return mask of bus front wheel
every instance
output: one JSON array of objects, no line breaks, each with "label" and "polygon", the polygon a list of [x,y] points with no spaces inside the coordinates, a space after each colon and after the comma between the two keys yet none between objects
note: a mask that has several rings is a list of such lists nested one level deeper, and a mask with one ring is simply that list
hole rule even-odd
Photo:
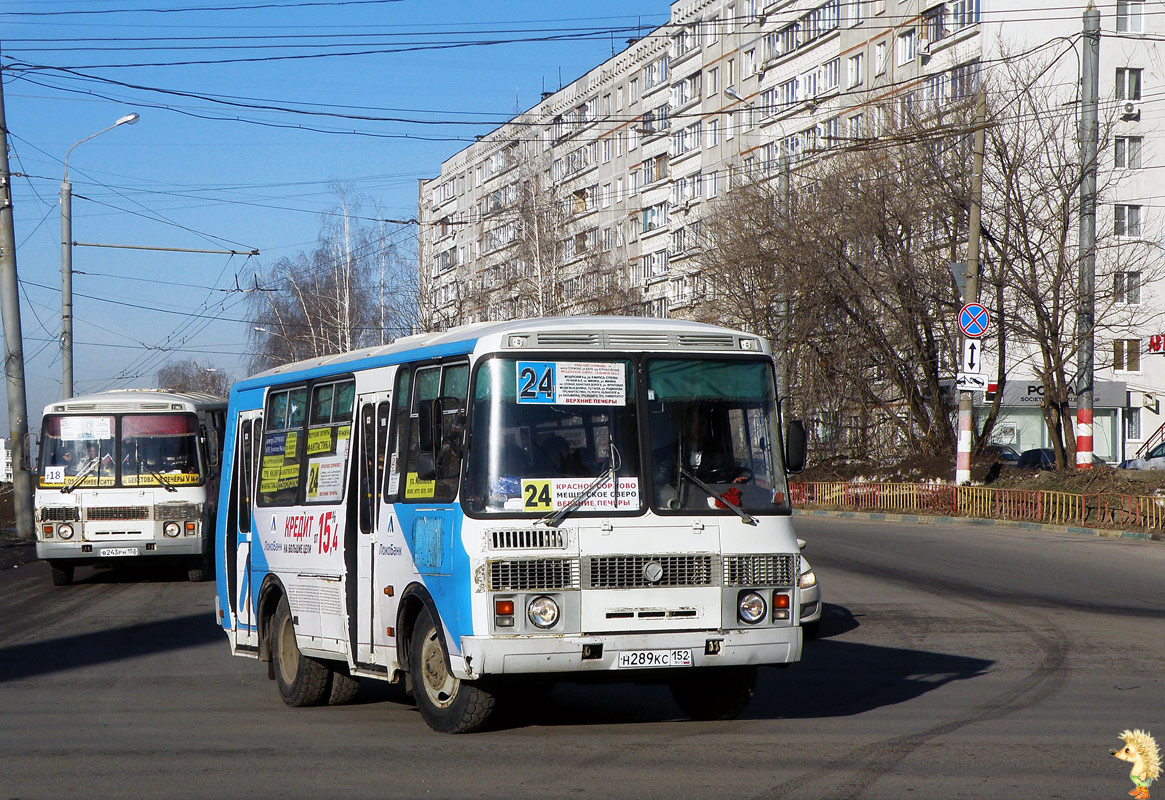
[{"label": "bus front wheel", "polygon": [[475,731],[485,723],[494,709],[496,701],[495,694],[479,685],[459,680],[449,671],[447,654],[440,631],[428,611],[423,610],[417,620],[412,635],[409,662],[413,691],[418,710],[427,724],[436,731],[446,733],[463,733]]},{"label": "bus front wheel", "polygon": [[733,719],[742,713],[752,698],[756,683],[757,671],[756,667],[721,667],[675,679],[669,685],[672,696],[682,713],[695,720],[722,720]]},{"label": "bus front wheel", "polygon": [[50,564],[53,584],[57,586],[66,586],[72,583],[74,572],[74,565],[58,561],[52,561]]},{"label": "bus front wheel", "polygon": [[330,689],[330,670],[322,663],[301,653],[296,642],[293,620],[286,597],[281,597],[276,610],[272,626],[272,657],[275,662],[275,675],[280,695],[287,705],[298,707],[319,705],[328,697]]}]

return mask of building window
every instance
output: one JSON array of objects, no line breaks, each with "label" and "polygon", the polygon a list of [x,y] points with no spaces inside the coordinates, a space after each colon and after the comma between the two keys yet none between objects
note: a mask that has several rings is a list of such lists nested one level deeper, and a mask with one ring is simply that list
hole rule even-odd
[{"label": "building window", "polygon": [[726,87],[731,87],[735,82],[735,59],[729,59],[727,63],[726,72],[726,81],[725,83]]},{"label": "building window", "polygon": [[719,92],[719,68],[713,68],[708,71],[708,78],[707,82],[709,95],[714,95]]},{"label": "building window", "polygon": [[835,89],[839,86],[840,64],[840,58],[835,58],[825,63],[822,67],[822,79],[821,92],[827,92]]},{"label": "building window", "polygon": [[1141,432],[1141,408],[1130,408],[1126,410],[1126,438],[1130,440],[1140,441],[1142,437]]},{"label": "building window", "polygon": [[1132,100],[1136,101],[1141,99],[1142,73],[1142,68],[1116,68],[1115,95],[1117,100]]},{"label": "building window", "polygon": [[943,39],[947,34],[945,23],[946,9],[944,4],[940,3],[924,12],[922,20],[923,30],[923,38],[932,43]]},{"label": "building window", "polygon": [[874,0],[874,14],[876,15],[884,13],[886,10],[886,0]]},{"label": "building window", "polygon": [[850,117],[847,121],[847,136],[852,141],[856,141],[862,139],[863,135],[863,116],[860,114]]},{"label": "building window", "polygon": [[629,98],[629,102],[634,103],[638,101],[639,94],[638,85],[638,79],[633,79],[630,81]]},{"label": "building window", "polygon": [[980,21],[980,0],[955,0],[949,4],[950,10],[949,14],[950,32],[956,32]]},{"label": "building window", "polygon": [[720,123],[717,118],[710,118],[708,125],[708,147],[715,147],[719,142],[719,131]]},{"label": "building window", "polygon": [[913,60],[917,53],[917,41],[915,31],[912,29],[900,34],[897,38],[897,64],[902,65],[906,64]]},{"label": "building window", "polygon": [[1137,305],[1140,301],[1141,272],[1137,271],[1128,271],[1126,272],[1115,272],[1113,276],[1114,280],[1114,302],[1120,304]]},{"label": "building window", "polygon": [[798,101],[798,82],[795,77],[779,85],[780,106],[784,109],[788,109],[794,106]]},{"label": "building window", "polygon": [[1138,169],[1142,168],[1142,147],[1143,141],[1142,137],[1125,137],[1120,136],[1115,137],[1114,156],[1115,165],[1117,168]]},{"label": "building window", "polygon": [[888,65],[888,46],[886,41],[876,43],[875,47],[876,75],[881,75],[885,73]]},{"label": "building window", "polygon": [[1140,371],[1139,357],[1140,353],[1140,339],[1118,339],[1113,342],[1113,371],[1136,372]]},{"label": "building window", "polygon": [[852,89],[863,83],[864,79],[864,54],[861,53],[851,56],[847,60],[847,88]]},{"label": "building window", "polygon": [[1116,204],[1114,208],[1114,233],[1118,236],[1137,237],[1141,235],[1141,205]]},{"label": "building window", "polygon": [[978,84],[979,62],[971,62],[951,68],[951,100],[956,101],[971,96],[976,89]]},{"label": "building window", "polygon": [[848,22],[851,27],[858,25],[862,20],[863,16],[862,11],[862,7],[864,0],[850,0],[847,4]]},{"label": "building window", "polygon": [[1117,0],[1116,9],[1116,32],[1141,32],[1143,28],[1143,0]]},{"label": "building window", "polygon": [[756,48],[744,51],[742,66],[744,76],[750,76],[756,73],[758,67],[758,63],[756,57]]}]

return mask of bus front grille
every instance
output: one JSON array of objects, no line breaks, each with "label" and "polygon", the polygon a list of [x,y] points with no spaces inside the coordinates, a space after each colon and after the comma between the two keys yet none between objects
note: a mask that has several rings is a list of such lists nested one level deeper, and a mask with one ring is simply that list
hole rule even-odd
[{"label": "bus front grille", "polygon": [[109,506],[107,507],[91,507],[86,509],[86,519],[90,521],[144,520],[150,519],[150,508],[146,506]]},{"label": "bus front grille", "polygon": [[47,506],[40,509],[40,520],[47,522],[73,522],[78,520],[78,508],[71,506]]},{"label": "bus front grille", "polygon": [[797,581],[799,556],[790,554],[765,554],[763,555],[734,555],[724,556],[724,586],[792,586]]},{"label": "bus front grille", "polygon": [[577,559],[532,559],[493,561],[489,563],[489,591],[525,591],[574,589],[579,587],[579,565]]},{"label": "bus front grille", "polygon": [[566,545],[566,533],[561,529],[552,529],[519,528],[515,529],[496,529],[488,532],[489,540],[489,548],[493,550],[518,549],[564,549]]},{"label": "bus front grille", "polygon": [[713,556],[704,554],[689,555],[632,555],[598,556],[587,559],[586,586],[592,589],[612,589],[691,586],[707,586],[713,584]]}]

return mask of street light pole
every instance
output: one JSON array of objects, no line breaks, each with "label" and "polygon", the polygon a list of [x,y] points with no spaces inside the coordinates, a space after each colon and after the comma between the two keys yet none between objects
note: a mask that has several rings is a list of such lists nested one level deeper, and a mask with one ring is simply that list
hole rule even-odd
[{"label": "street light pole", "polygon": [[64,161],[64,174],[60,189],[61,219],[61,282],[62,288],[61,327],[62,375],[62,396],[65,400],[73,396],[73,345],[72,258],[71,184],[69,180],[68,161],[72,152],[77,146],[121,125],[136,123],[140,117],[137,113],[132,113],[118,119],[114,124],[73,144],[67,152]]}]

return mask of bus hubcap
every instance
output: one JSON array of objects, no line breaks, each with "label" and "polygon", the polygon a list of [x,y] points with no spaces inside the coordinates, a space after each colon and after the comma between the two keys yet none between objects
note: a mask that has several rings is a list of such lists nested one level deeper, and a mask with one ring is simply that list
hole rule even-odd
[{"label": "bus hubcap", "polygon": [[421,661],[424,689],[429,700],[437,707],[444,708],[451,704],[456,694],[458,680],[447,670],[443,651],[435,630],[426,637],[421,657]]}]

